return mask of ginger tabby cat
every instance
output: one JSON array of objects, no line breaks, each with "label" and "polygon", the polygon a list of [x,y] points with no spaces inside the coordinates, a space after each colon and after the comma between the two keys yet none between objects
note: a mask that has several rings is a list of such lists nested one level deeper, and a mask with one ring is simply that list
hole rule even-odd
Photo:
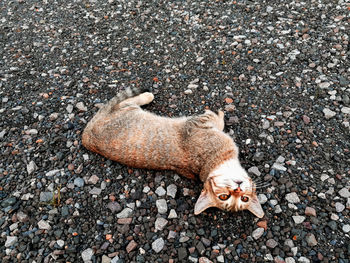
[{"label": "ginger tabby cat", "polygon": [[100,154],[110,159],[131,167],[164,170],[172,170],[188,178],[195,179],[197,174],[204,185],[203,189],[196,203],[194,211],[196,215],[210,207],[215,207],[228,211],[248,210],[258,217],[263,217],[264,213],[256,195],[255,184],[242,167],[238,159],[238,149],[231,137],[224,133],[224,113],[220,111],[216,114],[208,109],[204,114],[197,116],[174,118],[161,117],[144,110],[139,107],[153,101],[154,97],[152,93],[146,92],[135,96],[136,90],[126,89],[104,105],[90,121],[87,125],[82,136],[82,143],[87,149]]}]

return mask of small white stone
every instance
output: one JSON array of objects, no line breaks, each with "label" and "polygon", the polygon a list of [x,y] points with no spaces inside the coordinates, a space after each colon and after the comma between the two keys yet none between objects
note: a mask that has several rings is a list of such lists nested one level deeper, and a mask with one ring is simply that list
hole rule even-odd
[{"label": "small white stone", "polygon": [[175,210],[173,209],[171,209],[169,213],[168,218],[171,219],[177,218],[177,214]]},{"label": "small white stone", "polygon": [[299,259],[298,257],[298,262],[303,263],[310,263],[310,260],[305,257],[300,257]]},{"label": "small white stone", "polygon": [[126,218],[131,217],[131,216],[133,212],[133,210],[132,209],[127,207],[128,208],[124,208],[121,212],[117,214],[117,218]]},{"label": "small white stone", "polygon": [[345,208],[345,207],[342,203],[338,202],[336,202],[335,205],[336,210],[338,213],[343,211]]},{"label": "small white stone", "polygon": [[160,186],[156,189],[155,193],[159,196],[164,196],[166,193],[165,189],[161,186]]},{"label": "small white stone", "polygon": [[350,114],[350,108],[348,107],[342,107],[341,112],[345,114]]},{"label": "small white stone", "polygon": [[167,195],[173,197],[171,198],[175,198],[177,191],[177,186],[174,184],[172,184],[168,186],[167,189]]},{"label": "small white stone", "polygon": [[260,204],[265,204],[266,203],[268,199],[265,194],[260,194],[259,193],[258,198]]},{"label": "small white stone", "polygon": [[163,229],[167,224],[168,222],[169,221],[161,217],[158,217],[155,222],[155,229],[158,230],[163,230]]},{"label": "small white stone", "polygon": [[159,253],[164,247],[165,243],[163,239],[161,238],[156,239],[153,243],[152,241],[152,249],[157,253]]},{"label": "small white stone", "polygon": [[286,200],[290,203],[299,203],[300,201],[299,197],[298,196],[295,192],[290,192],[292,193],[288,193],[285,197]]},{"label": "small white stone", "polygon": [[189,84],[187,88],[190,89],[194,89],[198,88],[198,85],[194,84]]},{"label": "small white stone", "polygon": [[322,182],[323,181],[324,181],[328,179],[330,177],[326,174],[322,174],[320,178]]},{"label": "small white stone", "polygon": [[331,214],[331,218],[334,222],[335,221],[339,220],[339,216],[337,214],[333,213]]},{"label": "small white stone", "polygon": [[289,257],[285,258],[285,263],[295,263],[295,261],[293,257]]},{"label": "small white stone", "polygon": [[68,113],[72,113],[73,109],[73,105],[69,104],[68,104],[66,108],[66,109]]},{"label": "small white stone", "polygon": [[296,224],[301,224],[305,219],[305,217],[303,216],[292,216],[293,219]]},{"label": "small white stone", "polygon": [[50,230],[51,228],[50,224],[46,221],[44,220],[40,220],[38,223],[39,229],[46,230]]},{"label": "small white stone", "polygon": [[17,243],[18,238],[15,236],[7,236],[6,242],[5,243],[5,247],[10,247]]},{"label": "small white stone", "polygon": [[222,255],[221,255],[217,257],[217,261],[222,263],[225,262],[224,256]]},{"label": "small white stone", "polygon": [[37,168],[37,166],[34,161],[30,161],[28,165],[27,166],[27,171],[28,175],[32,174]]},{"label": "small white stone", "polygon": [[350,197],[350,193],[348,189],[344,187],[345,188],[343,188],[338,192],[341,197],[348,198]]},{"label": "small white stone", "polygon": [[296,255],[298,251],[298,247],[294,247],[292,248],[291,249],[291,250],[293,254],[293,256],[297,256]]},{"label": "small white stone", "polygon": [[94,253],[93,249],[89,248],[87,249],[86,249],[83,251],[82,251],[81,255],[84,262],[86,262],[90,261]]},{"label": "small white stone", "polygon": [[149,186],[145,186],[143,189],[143,193],[148,193],[150,191],[150,187]]},{"label": "small white stone", "polygon": [[160,199],[156,201],[156,205],[158,210],[158,213],[163,214],[165,214],[167,211],[167,203],[165,199]]},{"label": "small white stone", "polygon": [[344,233],[346,233],[350,232],[350,225],[348,224],[347,224],[343,226],[342,229]]},{"label": "small white stone", "polygon": [[57,240],[56,242],[59,247],[63,247],[65,242],[62,240]]},{"label": "small white stone", "polygon": [[191,89],[188,89],[184,91],[184,94],[188,95],[193,93]]},{"label": "small white stone", "polygon": [[281,205],[277,205],[276,207],[275,205],[275,213],[277,213],[277,214],[282,212],[282,210],[280,206]]},{"label": "small white stone", "polygon": [[333,111],[328,108],[324,108],[326,109],[323,109],[323,113],[324,113],[326,119],[329,119],[335,116],[336,114],[337,113]]},{"label": "small white stone", "polygon": [[255,229],[252,233],[252,237],[256,240],[260,238],[264,233],[264,228],[259,228]]}]

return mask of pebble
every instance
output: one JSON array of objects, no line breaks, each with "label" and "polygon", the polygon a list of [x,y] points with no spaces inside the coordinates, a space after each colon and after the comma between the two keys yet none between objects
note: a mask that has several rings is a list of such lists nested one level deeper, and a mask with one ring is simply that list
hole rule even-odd
[{"label": "pebble", "polygon": [[79,178],[75,178],[74,181],[74,185],[76,185],[78,187],[83,187],[85,183],[86,182],[82,179],[84,178],[77,177]]},{"label": "pebble", "polygon": [[221,255],[217,257],[217,261],[222,263],[225,262],[224,256],[222,255]]},{"label": "pebble", "polygon": [[127,207],[128,208],[124,208],[121,212],[117,214],[117,218],[128,218],[132,216],[133,212],[133,210],[132,209]]},{"label": "pebble", "polygon": [[165,214],[166,213],[168,209],[166,200],[164,199],[160,199],[156,201],[156,206],[158,210],[158,213],[163,214]]},{"label": "pebble", "polygon": [[315,235],[311,233],[309,234],[307,234],[305,238],[305,239],[307,243],[310,247],[313,247],[317,245],[317,241]]},{"label": "pebble", "polygon": [[259,167],[254,166],[252,168],[251,166],[248,170],[248,172],[253,174],[257,176],[260,176],[261,174],[261,173],[258,168]]},{"label": "pebble", "polygon": [[158,217],[155,222],[155,229],[157,230],[161,230],[159,231],[163,230],[163,229],[167,224],[168,222],[169,221],[161,217]]},{"label": "pebble", "polygon": [[83,252],[82,250],[81,256],[84,262],[86,262],[90,261],[92,257],[94,254],[94,253],[93,249],[89,248],[85,249]]},{"label": "pebble", "polygon": [[350,114],[350,107],[342,107],[341,110],[342,113],[346,114]]},{"label": "pebble", "polygon": [[20,210],[17,214],[17,218],[19,221],[23,223],[24,222],[28,221],[29,218],[28,215],[21,211]]},{"label": "pebble", "polygon": [[260,203],[261,204],[265,204],[266,203],[268,199],[265,194],[260,194],[258,195],[258,199]]},{"label": "pebble", "polygon": [[161,186],[160,186],[156,189],[155,193],[159,196],[164,196],[166,193],[165,189]]},{"label": "pebble", "polygon": [[37,170],[37,166],[34,161],[30,161],[28,165],[27,166],[27,171],[28,175],[30,175],[35,171]]},{"label": "pebble", "polygon": [[260,238],[264,233],[264,228],[259,228],[255,229],[252,233],[252,237],[256,240]]},{"label": "pebble", "polygon": [[83,102],[79,102],[76,104],[76,108],[80,111],[84,111],[83,112],[87,111],[87,107],[83,105],[85,104]]},{"label": "pebble", "polygon": [[346,224],[342,226],[342,229],[344,233],[349,233],[350,231],[350,225],[348,224]]},{"label": "pebble", "polygon": [[285,263],[295,263],[296,262],[294,258],[292,257],[288,257],[286,258],[285,259]]},{"label": "pebble", "polygon": [[278,244],[278,242],[273,239],[268,239],[266,242],[266,246],[270,248],[275,248]]},{"label": "pebble", "polygon": [[176,211],[173,209],[171,209],[168,216],[168,219],[173,219],[178,217]]},{"label": "pebble", "polygon": [[103,255],[101,261],[101,263],[108,263],[112,262],[111,259],[112,258],[107,257],[109,256]]},{"label": "pebble", "polygon": [[323,112],[326,119],[330,119],[334,117],[336,114],[337,113],[333,111],[328,108],[324,108],[326,109],[323,109]]},{"label": "pebble", "polygon": [[62,248],[63,247],[65,242],[64,241],[60,239],[61,240],[57,240],[56,242],[58,246]]},{"label": "pebble", "polygon": [[293,219],[296,224],[301,224],[305,219],[305,217],[303,216],[292,216]]},{"label": "pebble", "polygon": [[340,213],[341,212],[345,209],[345,205],[341,204],[343,203],[337,202],[336,201],[335,206],[336,212]]},{"label": "pebble", "polygon": [[349,198],[350,197],[350,193],[349,189],[344,187],[344,188],[341,189],[338,193],[341,197],[345,198]]},{"label": "pebble", "polygon": [[90,184],[94,184],[94,185],[99,181],[99,177],[95,175],[93,175],[88,179],[88,183]]},{"label": "pebble", "polygon": [[89,192],[90,194],[95,195],[100,195],[102,191],[102,189],[101,188],[93,187]]},{"label": "pebble", "polygon": [[298,260],[298,262],[303,263],[310,263],[310,260],[308,258],[301,256],[303,257],[299,257]]},{"label": "pebble", "polygon": [[5,243],[5,247],[10,247],[16,244],[18,240],[18,237],[14,236],[7,236],[6,239]]},{"label": "pebble", "polygon": [[50,202],[53,198],[53,193],[51,192],[41,192],[40,195],[39,199],[41,203],[42,202]]},{"label": "pebble", "polygon": [[177,186],[174,184],[170,184],[167,188],[167,195],[173,197],[171,198],[175,198],[177,191]]},{"label": "pebble", "polygon": [[131,240],[127,246],[126,249],[127,253],[129,253],[137,248],[138,244],[133,240]]},{"label": "pebble", "polygon": [[44,220],[40,220],[38,223],[38,225],[39,229],[46,230],[50,230],[51,228],[50,224],[48,222]]},{"label": "pebble", "polygon": [[198,262],[201,263],[214,263],[212,261],[205,257],[200,257]]},{"label": "pebble", "polygon": [[314,208],[310,207],[306,207],[305,210],[305,215],[308,216],[312,216],[316,217],[316,210]]},{"label": "pebble", "polygon": [[109,202],[107,206],[107,208],[111,210],[112,213],[121,211],[122,209],[122,208],[119,203],[115,202]]},{"label": "pebble", "polygon": [[152,242],[152,249],[157,253],[159,253],[164,247],[165,243],[163,239],[164,238],[160,238],[156,239],[156,240]]},{"label": "pebble", "polygon": [[300,200],[296,192],[293,192],[286,194],[285,198],[289,203],[293,203],[293,204],[301,202],[300,201]]}]

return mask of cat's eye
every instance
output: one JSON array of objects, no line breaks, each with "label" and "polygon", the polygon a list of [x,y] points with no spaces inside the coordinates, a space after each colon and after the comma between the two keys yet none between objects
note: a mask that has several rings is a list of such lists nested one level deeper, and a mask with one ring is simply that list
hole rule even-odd
[{"label": "cat's eye", "polygon": [[225,200],[226,200],[231,196],[226,194],[221,194],[220,196],[219,194],[219,199],[224,201]]},{"label": "cat's eye", "polygon": [[245,196],[241,196],[241,201],[246,202],[250,201],[249,200],[249,197]]}]

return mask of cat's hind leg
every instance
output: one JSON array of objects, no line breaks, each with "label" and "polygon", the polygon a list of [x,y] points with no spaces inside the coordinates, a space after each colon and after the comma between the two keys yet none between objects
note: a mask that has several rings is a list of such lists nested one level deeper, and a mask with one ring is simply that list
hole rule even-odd
[{"label": "cat's hind leg", "polygon": [[134,97],[129,98],[119,103],[119,108],[127,107],[128,106],[135,105],[142,106],[148,104],[152,102],[154,98],[154,96],[152,93],[148,92],[144,92],[144,93],[138,95]]},{"label": "cat's hind leg", "polygon": [[220,110],[219,110],[217,115],[216,126],[219,130],[223,131],[224,127],[225,123],[224,125],[224,112]]}]

